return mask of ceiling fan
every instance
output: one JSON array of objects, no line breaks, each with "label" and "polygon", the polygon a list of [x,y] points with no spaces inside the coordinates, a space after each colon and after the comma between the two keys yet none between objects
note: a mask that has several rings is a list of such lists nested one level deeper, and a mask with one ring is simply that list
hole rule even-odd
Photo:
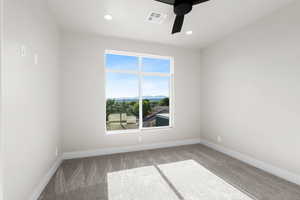
[{"label": "ceiling fan", "polygon": [[166,4],[173,5],[174,8],[174,12],[176,16],[172,31],[172,35],[181,31],[184,20],[184,16],[190,12],[192,10],[193,6],[198,4],[203,3],[210,0],[155,0]]}]

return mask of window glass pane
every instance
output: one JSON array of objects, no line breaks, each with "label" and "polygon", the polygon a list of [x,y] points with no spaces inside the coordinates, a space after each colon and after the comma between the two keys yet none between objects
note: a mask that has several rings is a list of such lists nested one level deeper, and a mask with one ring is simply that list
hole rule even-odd
[{"label": "window glass pane", "polygon": [[138,98],[139,94],[138,95],[139,87],[139,79],[137,75],[129,74],[117,73],[107,72],[106,75],[106,120],[107,130],[114,130],[139,129],[139,102]]},{"label": "window glass pane", "polygon": [[106,66],[108,69],[123,70],[133,70],[137,71],[139,69],[138,64],[138,57],[133,56],[129,56],[110,54],[106,54]]},{"label": "window glass pane", "polygon": [[143,76],[142,84],[143,102],[143,127],[152,127],[169,126],[169,87],[170,77],[150,76]]},{"label": "window glass pane", "polygon": [[143,58],[142,61],[142,66],[143,72],[155,72],[166,73],[170,73],[170,61],[169,59],[165,59],[147,58]]}]

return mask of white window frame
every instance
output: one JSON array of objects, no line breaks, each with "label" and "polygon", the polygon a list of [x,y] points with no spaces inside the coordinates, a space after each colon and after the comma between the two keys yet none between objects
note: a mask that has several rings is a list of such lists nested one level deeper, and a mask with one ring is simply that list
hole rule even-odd
[{"label": "white window frame", "polygon": [[[114,134],[137,133],[141,133],[145,131],[161,130],[165,129],[169,129],[174,127],[174,70],[174,61],[173,57],[169,56],[162,56],[149,54],[132,52],[112,50],[105,50],[104,55],[105,80],[104,86],[106,91],[106,80],[107,72],[121,73],[126,74],[134,74],[138,75],[139,79],[139,108],[142,108],[142,76],[153,76],[170,77],[169,80],[169,126],[153,127],[143,127],[142,109],[139,109],[139,126],[137,129],[115,130],[107,130],[106,123],[106,117],[105,120],[105,130],[107,135]],[[108,69],[106,66],[106,55],[109,54],[120,55],[138,57],[138,71],[134,70],[122,70]],[[142,72],[142,60],[143,58],[166,59],[170,60],[170,73],[148,72]],[[105,93],[105,116],[106,114],[106,92]]]}]

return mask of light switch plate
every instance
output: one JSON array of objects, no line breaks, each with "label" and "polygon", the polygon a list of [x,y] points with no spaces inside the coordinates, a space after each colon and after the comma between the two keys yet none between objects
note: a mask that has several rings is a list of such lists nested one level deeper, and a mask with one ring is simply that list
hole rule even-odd
[{"label": "light switch plate", "polygon": [[222,142],[222,138],[223,137],[219,136],[218,135],[217,140],[220,144]]},{"label": "light switch plate", "polygon": [[38,63],[38,54],[36,52],[34,55],[34,64],[37,65]]},{"label": "light switch plate", "polygon": [[56,158],[58,155],[58,148],[56,146],[55,153]]},{"label": "light switch plate", "polygon": [[23,44],[20,49],[20,54],[22,57],[26,56],[26,48]]}]

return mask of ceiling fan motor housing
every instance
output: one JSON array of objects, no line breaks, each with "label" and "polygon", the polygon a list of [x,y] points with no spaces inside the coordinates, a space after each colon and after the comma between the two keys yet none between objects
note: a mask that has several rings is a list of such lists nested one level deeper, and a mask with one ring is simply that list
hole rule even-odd
[{"label": "ceiling fan motor housing", "polygon": [[193,1],[191,0],[176,0],[174,6],[174,13],[177,15],[182,16],[188,13],[192,10],[193,5]]},{"label": "ceiling fan motor housing", "polygon": [[180,32],[182,28],[184,20],[185,15],[192,11],[193,5],[195,5],[209,1],[210,0],[155,0],[166,4],[172,5],[174,8],[174,12],[176,16],[172,31],[172,35],[173,34]]}]

